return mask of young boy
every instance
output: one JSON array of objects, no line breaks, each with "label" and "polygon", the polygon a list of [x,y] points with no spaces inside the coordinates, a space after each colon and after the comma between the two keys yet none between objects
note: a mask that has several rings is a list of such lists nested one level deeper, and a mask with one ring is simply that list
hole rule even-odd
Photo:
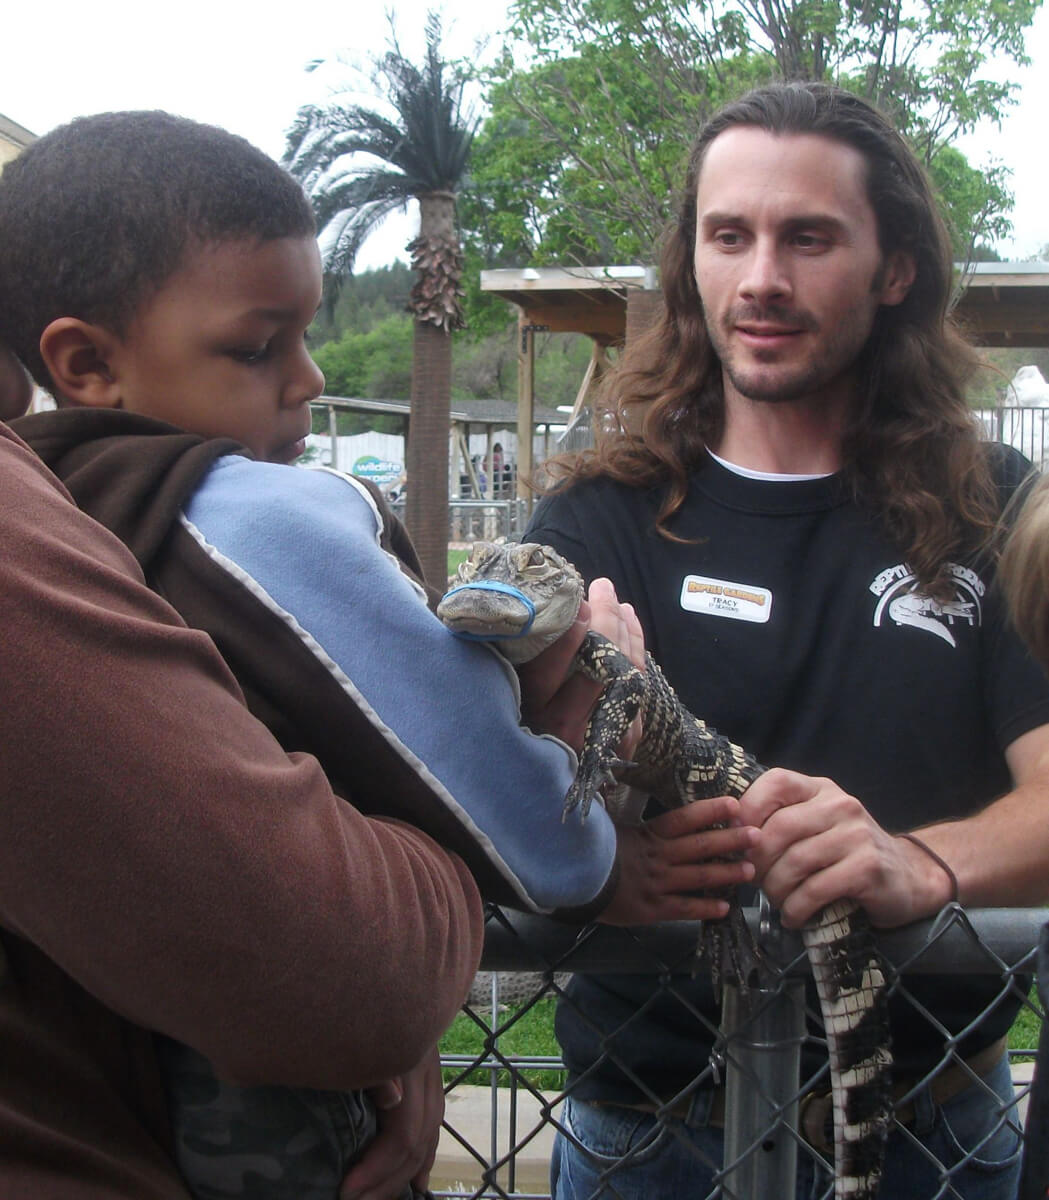
[{"label": "young boy", "polygon": [[[567,746],[520,728],[517,679],[497,654],[453,640],[428,611],[408,538],[368,486],[332,472],[289,470],[310,427],[309,403],[324,385],[303,341],[320,300],[321,274],[309,204],[291,178],[238,137],[160,113],[127,113],[81,119],[40,139],[0,178],[0,329],[34,377],[56,395],[60,411],[27,417],[16,426],[86,510],[117,533],[137,557],[149,583],[217,643],[253,708],[287,749],[317,755],[339,793],[367,813],[411,822],[463,857],[488,898],[526,908],[625,921],[717,917],[724,903],[688,895],[748,878],[749,863],[703,863],[751,845],[753,831],[730,828],[696,837],[712,821],[731,822],[736,806],[727,800],[694,806],[618,836],[603,814],[561,825],[560,806],[576,764]],[[332,1197],[375,1125],[368,1096],[220,1083],[197,1051],[158,1039],[168,1076],[178,1163],[199,1196]],[[614,636],[627,645],[637,628],[600,586],[592,598]],[[578,732],[581,685],[573,681],[560,690],[564,714]],[[230,954],[265,954],[265,929],[254,946],[230,945]],[[361,1190],[363,1162],[346,1181]],[[303,1012],[303,1039],[310,1038],[310,1013]],[[426,1161],[413,1180],[424,1186]],[[540,702],[554,690],[546,678]]]}]

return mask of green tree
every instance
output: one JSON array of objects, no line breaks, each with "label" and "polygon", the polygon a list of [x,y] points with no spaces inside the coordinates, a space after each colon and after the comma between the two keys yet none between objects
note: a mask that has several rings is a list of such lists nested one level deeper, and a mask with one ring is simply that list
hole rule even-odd
[{"label": "green tree", "polygon": [[699,101],[708,81],[696,72],[677,72],[658,45],[633,46],[616,39],[580,45],[577,54],[538,63],[529,71],[515,71],[507,58],[487,93],[491,110],[478,136],[472,164],[472,186],[464,200],[463,220],[489,266],[555,263],[601,263],[648,260],[671,207],[694,128],[686,115],[712,111],[722,96],[715,94]]},{"label": "green tree", "polygon": [[1004,168],[996,166],[980,170],[970,165],[963,154],[952,146],[945,145],[935,153],[928,165],[930,175],[941,200],[953,243],[956,259],[963,262],[986,260],[991,254],[988,243],[1008,234],[1012,226],[1007,215],[1013,200],[1007,186]]},{"label": "green tree", "polygon": [[463,104],[464,79],[440,56],[440,20],[432,12],[427,20],[425,59],[420,67],[405,58],[394,38],[389,50],[376,60],[373,81],[376,94],[386,105],[385,111],[354,103],[301,108],[289,136],[284,162],[311,195],[322,231],[326,271],[338,276],[349,272],[365,239],[384,218],[416,198],[420,212],[420,234],[408,246],[417,278],[408,302],[415,319],[409,436],[406,457],[407,486],[406,517],[427,576],[438,581],[445,577],[448,528],[448,459],[451,374],[451,332],[462,325],[460,280],[463,261],[456,225],[456,196],[465,172],[476,123]]},{"label": "green tree", "polygon": [[404,262],[396,261],[386,266],[361,272],[341,280],[337,295],[319,311],[310,332],[312,342],[319,345],[338,338],[348,330],[366,332],[388,315],[405,313],[413,279],[411,269]]},{"label": "green tree", "polygon": [[507,48],[488,80],[491,112],[480,133],[473,162],[474,187],[464,208],[464,224],[492,264],[559,261],[595,262],[652,260],[656,241],[676,201],[685,155],[699,125],[718,106],[747,87],[775,78],[835,81],[885,108],[931,170],[941,190],[960,256],[982,240],[1007,233],[1008,194],[1001,169],[975,170],[949,143],[984,119],[996,120],[1013,99],[1014,84],[994,82],[985,72],[989,58],[1002,55],[1024,64],[1024,35],[1041,0],[986,4],[968,0],[712,0],[516,0]]},{"label": "green tree", "polygon": [[367,329],[347,330],[339,339],[328,342],[313,351],[313,358],[325,374],[327,394],[347,398],[408,399],[410,395],[412,368],[412,322],[406,314],[390,313]]},{"label": "green tree", "polygon": [[[457,351],[453,382],[453,399],[465,406],[472,400],[497,399],[516,403],[518,391],[517,369],[519,333],[516,322],[505,324],[505,303],[500,302],[503,308],[504,328],[483,338],[461,343]],[[591,340],[583,335],[563,333],[541,333],[535,338],[534,387],[537,404],[549,407],[573,404],[591,356]]]}]

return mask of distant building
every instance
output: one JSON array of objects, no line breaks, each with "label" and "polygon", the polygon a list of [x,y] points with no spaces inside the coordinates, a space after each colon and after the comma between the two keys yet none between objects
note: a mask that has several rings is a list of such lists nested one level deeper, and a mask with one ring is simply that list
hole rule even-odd
[{"label": "distant building", "polygon": [[[36,135],[2,114],[0,114],[0,170],[37,139]],[[33,395],[30,405],[30,411],[54,407],[54,402],[46,392],[34,387]]]},{"label": "distant building", "polygon": [[24,149],[36,140],[36,135],[0,113],[0,169],[9,161],[14,158]]}]

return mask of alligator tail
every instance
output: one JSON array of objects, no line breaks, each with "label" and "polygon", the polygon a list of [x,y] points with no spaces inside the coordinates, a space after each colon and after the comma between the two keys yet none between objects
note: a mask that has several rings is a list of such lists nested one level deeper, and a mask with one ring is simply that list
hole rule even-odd
[{"label": "alligator tail", "polygon": [[886,982],[865,911],[849,899],[829,904],[803,930],[803,938],[814,975],[828,1043],[833,1114],[836,1200],[873,1200],[878,1195],[886,1139],[892,1122],[891,1067]]}]

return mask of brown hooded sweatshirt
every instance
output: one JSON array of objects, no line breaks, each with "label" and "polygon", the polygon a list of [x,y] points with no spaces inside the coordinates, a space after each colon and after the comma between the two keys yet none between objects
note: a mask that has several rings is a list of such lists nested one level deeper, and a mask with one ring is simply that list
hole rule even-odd
[{"label": "brown hooded sweatshirt", "polygon": [[206,635],[187,628],[167,604],[143,586],[141,570],[121,543],[73,506],[60,483],[0,425],[0,616],[4,627],[0,751],[4,783],[0,823],[0,1192],[6,1200],[185,1197],[167,1151],[163,1105],[149,1033],[154,1028],[198,1048],[235,1080],[331,1088],[365,1087],[410,1069],[435,1042],[468,990],[481,948],[481,914],[476,888],[462,863],[415,828],[363,815],[336,797],[313,757],[286,753],[246,708],[236,683]]}]

